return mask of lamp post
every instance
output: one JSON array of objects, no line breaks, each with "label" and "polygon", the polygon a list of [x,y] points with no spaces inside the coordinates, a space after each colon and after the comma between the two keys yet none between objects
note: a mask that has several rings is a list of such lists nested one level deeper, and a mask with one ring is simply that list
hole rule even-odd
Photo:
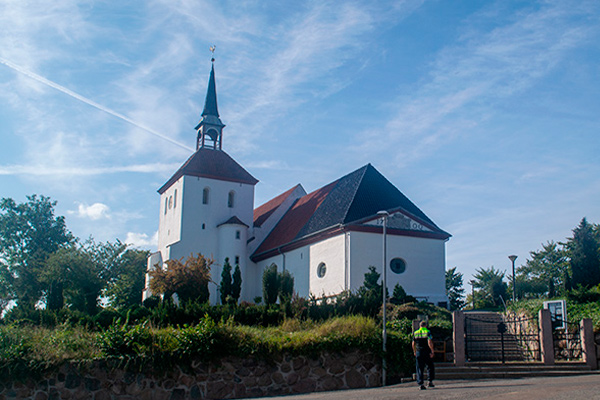
[{"label": "lamp post", "polygon": [[386,386],[386,372],[387,368],[386,357],[386,344],[387,338],[386,321],[387,285],[387,261],[386,257],[387,253],[387,221],[390,214],[386,211],[380,211],[376,214],[382,218],[383,232],[383,266],[382,271],[383,273],[382,278],[383,318],[382,341],[383,350],[382,369],[382,386]]},{"label": "lamp post", "polygon": [[476,281],[474,280],[472,280],[468,282],[472,287],[472,310],[476,309],[475,308],[475,289],[474,291]]},{"label": "lamp post", "polygon": [[516,301],[516,286],[515,267],[515,260],[516,260],[518,256],[516,255],[510,255],[507,257],[511,260],[512,264],[512,269],[513,289],[513,297],[512,299],[514,304]]}]

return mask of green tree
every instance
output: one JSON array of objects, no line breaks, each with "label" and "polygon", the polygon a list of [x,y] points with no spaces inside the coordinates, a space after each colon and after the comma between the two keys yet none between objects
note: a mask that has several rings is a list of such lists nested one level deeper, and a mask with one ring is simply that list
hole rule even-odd
[{"label": "green tree", "polygon": [[54,210],[56,203],[44,196],[31,195],[27,197],[28,202],[17,204],[12,198],[3,198],[0,203],[0,281],[4,284],[5,300],[15,300],[18,307],[26,307],[33,308],[49,288],[40,281],[40,277],[47,265],[48,257],[62,247],[74,242],[74,236],[67,230],[64,217],[55,215]]},{"label": "green tree", "polygon": [[150,289],[153,293],[162,294],[164,299],[170,299],[173,294],[176,294],[181,302],[194,301],[205,302],[209,300],[208,282],[210,281],[210,268],[214,261],[199,254],[195,256],[191,255],[184,263],[180,260],[168,260],[165,268],[158,264],[152,267],[149,272],[150,278]]},{"label": "green tree", "polygon": [[517,290],[519,298],[538,297],[554,297],[558,294],[564,292],[566,288],[566,283],[565,278],[568,273],[568,261],[566,252],[560,245],[552,241],[543,245],[541,250],[530,252],[530,257],[525,264],[517,268],[516,272]]},{"label": "green tree", "polygon": [[450,310],[458,310],[463,308],[466,304],[464,300],[465,296],[465,291],[463,287],[463,273],[457,272],[456,267],[450,269],[446,270],[445,275],[445,281],[446,289],[449,301],[449,306]]},{"label": "green tree", "polygon": [[411,302],[415,302],[417,300],[412,296],[408,295],[404,289],[400,284],[396,284],[394,287],[390,301],[392,304],[399,305]]},{"label": "green tree", "polygon": [[507,299],[508,288],[506,282],[504,282],[505,273],[497,270],[493,266],[489,269],[481,268],[477,269],[474,278],[474,286],[479,289],[476,293],[476,307],[484,308],[489,307],[498,307],[502,306],[502,299]]},{"label": "green tree", "polygon": [[268,305],[276,303],[278,297],[279,291],[279,275],[277,272],[277,265],[273,263],[269,266],[265,268],[262,278],[263,293],[263,297],[264,303]]},{"label": "green tree", "polygon": [[573,231],[573,237],[568,239],[566,245],[569,251],[572,282],[573,287],[580,285],[587,287],[595,286],[600,284],[600,241],[597,234],[598,228],[587,222],[586,218],[583,218],[580,223]]},{"label": "green tree", "polygon": [[103,293],[108,300],[110,305],[118,309],[128,308],[136,304],[141,304],[142,295],[145,285],[145,277],[147,266],[147,259],[150,251],[135,249],[126,249],[117,260],[116,265],[111,270],[111,276]]},{"label": "green tree", "polygon": [[294,278],[287,269],[278,274],[279,276],[279,298],[281,303],[285,303],[290,301],[293,295],[294,285]]},{"label": "green tree", "polygon": [[241,294],[242,282],[241,270],[240,269],[239,264],[236,264],[233,274],[232,279],[232,284],[231,295],[235,304],[237,304],[239,300]]},{"label": "green tree", "polygon": [[364,276],[364,281],[362,286],[357,290],[357,294],[362,300],[363,314],[369,316],[376,316],[382,305],[382,292],[383,284],[378,284],[380,276],[375,266],[369,266],[367,271]]},{"label": "green tree", "polygon": [[221,304],[226,304],[228,301],[228,297],[232,297],[232,278],[231,274],[232,268],[229,262],[229,258],[225,258],[225,260],[222,271],[221,275],[220,292],[220,296]]}]

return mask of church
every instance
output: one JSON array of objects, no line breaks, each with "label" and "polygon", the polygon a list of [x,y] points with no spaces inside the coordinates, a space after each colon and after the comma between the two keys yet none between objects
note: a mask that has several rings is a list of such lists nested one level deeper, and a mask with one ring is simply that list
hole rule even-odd
[{"label": "church", "polygon": [[[250,301],[262,295],[262,275],[265,268],[275,264],[280,272],[287,269],[294,278],[294,291],[302,297],[314,296],[318,298],[333,296],[345,290],[355,291],[364,283],[364,275],[372,265],[382,274],[384,233],[386,240],[386,280],[390,294],[397,283],[409,294],[420,300],[446,307],[448,301],[445,288],[445,244],[451,235],[441,229],[370,163],[310,193],[299,184],[258,207],[254,208],[254,190],[258,180],[223,150],[223,132],[225,127],[218,112],[214,65],[213,59],[203,113],[196,127],[196,151],[158,191],[160,198],[158,251],[148,257],[148,268],[163,264],[170,259],[184,259],[196,253],[215,259],[210,271],[214,283],[209,283],[210,303],[219,303],[218,287],[225,258],[229,258],[231,266],[239,265],[242,275],[241,300]],[[149,277],[147,273],[144,299],[152,295],[148,288]]]}]

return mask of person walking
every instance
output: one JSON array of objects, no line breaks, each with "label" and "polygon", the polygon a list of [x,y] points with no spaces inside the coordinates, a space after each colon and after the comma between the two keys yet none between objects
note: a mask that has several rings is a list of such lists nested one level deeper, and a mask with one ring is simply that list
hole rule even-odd
[{"label": "person walking", "polygon": [[426,388],[424,384],[424,369],[427,365],[428,375],[428,385],[431,389],[435,386],[433,382],[435,375],[435,371],[433,362],[434,352],[434,347],[431,333],[427,327],[427,321],[420,321],[420,327],[413,335],[412,347],[416,360],[416,370],[417,382],[421,390],[425,390]]}]

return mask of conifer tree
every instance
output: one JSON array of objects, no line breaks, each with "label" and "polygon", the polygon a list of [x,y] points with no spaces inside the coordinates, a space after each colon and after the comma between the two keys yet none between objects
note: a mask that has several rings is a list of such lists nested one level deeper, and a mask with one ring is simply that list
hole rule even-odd
[{"label": "conifer tree", "polygon": [[232,268],[229,262],[229,258],[225,258],[225,261],[221,275],[220,294],[221,304],[227,304],[227,298],[232,295],[232,279],[231,272]]},{"label": "conifer tree", "polygon": [[231,296],[236,305],[239,300],[241,293],[242,282],[241,271],[239,265],[240,264],[236,264],[232,277],[232,278]]}]

